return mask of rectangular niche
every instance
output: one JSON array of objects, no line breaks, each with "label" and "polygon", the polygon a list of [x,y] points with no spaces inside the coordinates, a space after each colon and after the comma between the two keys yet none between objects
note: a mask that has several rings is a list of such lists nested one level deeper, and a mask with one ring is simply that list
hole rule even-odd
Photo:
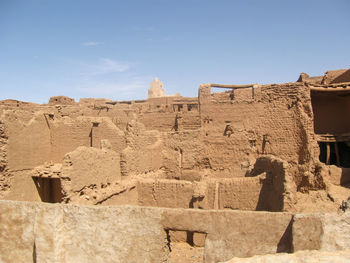
[{"label": "rectangular niche", "polygon": [[51,203],[60,203],[62,200],[62,191],[61,182],[60,178],[37,177],[36,177],[32,177],[33,180],[37,189],[39,195],[41,199],[41,201]]},{"label": "rectangular niche", "polygon": [[169,262],[174,263],[187,262],[191,263],[195,263],[204,262],[204,249],[205,245],[206,233],[193,231],[181,230],[166,230],[167,237],[170,254],[169,255]]}]

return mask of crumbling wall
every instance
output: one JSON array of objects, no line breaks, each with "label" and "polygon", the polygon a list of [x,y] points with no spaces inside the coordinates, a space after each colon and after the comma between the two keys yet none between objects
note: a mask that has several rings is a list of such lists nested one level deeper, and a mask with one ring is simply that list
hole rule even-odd
[{"label": "crumbling wall", "polygon": [[72,98],[65,96],[53,96],[55,97],[50,97],[49,104],[54,105],[68,105],[76,103],[74,102],[76,101]]},{"label": "crumbling wall", "polygon": [[119,153],[126,147],[126,144],[124,134],[109,118],[103,117],[78,117],[76,118],[65,117],[54,119],[49,122],[50,127],[51,147],[51,160],[55,162],[60,162],[65,154],[81,146],[100,148],[100,143],[102,139],[108,139],[112,146],[113,150]]},{"label": "crumbling wall", "polygon": [[286,162],[280,159],[273,156],[264,156],[257,159],[253,169],[246,174],[246,176],[252,177],[264,174],[263,183],[259,198],[259,201],[257,205],[257,210],[276,211],[289,211],[294,204],[295,200],[295,194],[297,190],[297,187],[294,180],[293,174],[290,174],[290,165]]},{"label": "crumbling wall", "polygon": [[[197,172],[201,169],[209,168],[209,165],[205,157],[205,153],[202,145],[201,144],[201,133],[198,131],[184,131],[182,132],[175,132],[163,134],[163,165],[166,171],[167,177],[169,178],[189,180],[187,172]],[[197,181],[201,178],[197,177]]]},{"label": "crumbling wall", "polygon": [[148,131],[149,130],[155,130],[169,132],[174,130],[175,129],[175,125],[176,113],[172,112],[152,112],[148,113],[143,113],[138,117],[138,121],[142,123]]},{"label": "crumbling wall", "polygon": [[50,140],[50,133],[45,119],[44,112],[40,111],[14,110],[7,110],[3,112],[3,121],[6,126],[8,136],[7,145],[7,156],[8,168],[10,172],[20,170],[31,169],[38,165],[50,160],[51,143]]},{"label": "crumbling wall", "polygon": [[199,114],[198,109],[194,108],[192,111],[188,111],[188,105],[184,105],[186,110],[182,108],[178,111],[178,105],[156,105],[165,109],[152,112],[145,112],[141,113],[138,117],[138,121],[145,125],[146,129],[151,130],[157,130],[163,132],[167,132],[187,130],[198,130],[200,127],[200,118]]},{"label": "crumbling wall", "polygon": [[12,111],[8,110],[3,113],[3,122],[6,123],[8,134],[8,142],[7,151],[8,167],[10,171],[14,171],[26,169],[31,169],[46,162],[61,162],[64,155],[80,146],[83,146],[100,148],[100,143],[102,139],[108,139],[112,145],[112,149],[119,153],[126,147],[124,133],[114,124],[110,118],[100,117],[86,117],[82,116],[74,118],[68,117],[62,117],[58,114],[51,113],[54,111],[49,108],[46,112],[42,111],[34,111],[20,110]]},{"label": "crumbling wall", "polygon": [[8,136],[6,130],[6,128],[4,123],[0,118],[0,197],[2,197],[6,191],[8,191],[10,187],[10,179],[8,174],[7,173],[7,146]]},{"label": "crumbling wall", "polygon": [[[314,137],[313,116],[310,99],[310,89],[302,82],[277,85],[255,85],[251,88],[231,90],[225,92],[211,93],[210,85],[201,85],[199,92],[199,105],[196,98],[172,97],[155,98],[143,101],[124,101],[120,102],[103,99],[82,99],[80,103],[72,104],[29,105],[11,101],[2,104],[2,118],[6,131],[6,166],[12,179],[8,181],[15,187],[8,196],[10,199],[25,200],[39,200],[37,195],[22,194],[25,185],[31,181],[31,170],[38,165],[60,163],[65,155],[80,146],[96,148],[102,148],[101,141],[108,139],[111,148],[120,159],[121,174],[125,180],[106,187],[102,179],[100,186],[97,175],[82,191],[74,190],[74,195],[65,199],[66,202],[97,204],[127,204],[129,197],[133,204],[141,203],[173,207],[189,207],[207,209],[239,209],[276,211],[289,210],[296,201],[295,191],[302,193],[327,189],[322,173],[315,162],[319,155],[319,149]],[[245,177],[260,164],[265,162],[265,168],[255,177],[249,178]],[[161,187],[154,187],[155,179],[175,179],[179,181],[162,181]],[[136,183],[140,178],[152,181],[146,188],[146,183],[138,188]],[[168,191],[174,195],[174,202],[164,197]],[[263,159],[268,155],[279,157],[277,161],[273,159]],[[136,180],[129,185],[125,183],[130,179]],[[159,196],[154,201],[155,190]],[[185,181],[184,187],[177,187]],[[90,183],[97,180],[97,185]],[[88,158],[96,159],[93,155]]]},{"label": "crumbling wall", "polygon": [[138,199],[138,204],[142,206],[150,206],[176,208],[218,209],[246,210],[251,211],[257,210],[264,211],[283,211],[284,194],[283,181],[274,182],[272,178],[276,181],[283,177],[282,170],[274,174],[267,177],[265,173],[255,177],[212,179],[208,179],[198,182],[196,181],[192,182],[181,180],[153,179],[145,179],[139,180],[137,185]]},{"label": "crumbling wall", "polygon": [[124,176],[131,174],[140,174],[159,170],[162,166],[162,146],[163,142],[159,132],[155,130],[153,131],[147,131],[142,123],[136,121],[132,121],[128,124],[126,134],[126,143],[127,147],[122,151],[121,156],[121,171]]},{"label": "crumbling wall", "polygon": [[309,162],[317,151],[317,144],[313,137],[313,128],[311,102],[308,88],[301,83],[292,83],[276,85],[265,85],[243,90],[235,90],[233,94],[229,92],[216,93],[212,94],[210,86],[202,85],[199,94],[202,129],[204,135],[202,139],[213,170],[228,170],[227,174],[234,176],[243,176],[245,172],[251,168],[256,158],[262,155],[271,154],[289,162],[295,162],[302,163]]},{"label": "crumbling wall", "polygon": [[112,150],[106,149],[98,149],[91,147],[85,147],[81,146],[72,152],[66,154],[63,160],[61,172],[60,176],[62,185],[63,200],[66,202],[89,203],[90,199],[94,202],[100,200],[102,195],[121,180],[120,167],[120,159],[118,154]]}]

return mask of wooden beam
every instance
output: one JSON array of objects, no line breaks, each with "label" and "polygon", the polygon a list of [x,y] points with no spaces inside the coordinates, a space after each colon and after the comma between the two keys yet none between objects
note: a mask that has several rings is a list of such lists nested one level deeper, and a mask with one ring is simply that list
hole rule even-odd
[{"label": "wooden beam", "polygon": [[338,87],[334,88],[324,87],[310,87],[310,90],[313,91],[330,92],[335,92],[350,91],[350,87],[344,87],[346,88]]},{"label": "wooden beam", "polygon": [[218,84],[210,84],[209,83],[210,87],[221,88],[227,88],[236,89],[249,88],[253,88],[253,87],[258,84],[254,84],[240,85],[234,85]]},{"label": "wooden beam", "polygon": [[326,164],[329,165],[330,163],[330,144],[328,141],[326,144]]}]

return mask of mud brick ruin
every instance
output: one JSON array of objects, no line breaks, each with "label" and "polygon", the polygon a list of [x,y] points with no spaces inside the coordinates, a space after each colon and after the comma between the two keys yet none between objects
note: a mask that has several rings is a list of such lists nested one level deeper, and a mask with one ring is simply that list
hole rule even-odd
[{"label": "mud brick ruin", "polygon": [[324,76],[312,77],[303,72],[295,83],[234,85],[200,84],[197,97],[167,96],[160,81],[156,79],[151,84],[147,100],[121,101],[87,98],[78,101],[64,96],[51,97],[48,104],[37,104],[13,100],[0,101],[0,223],[0,262],[225,262],[257,262],[231,258],[280,253],[284,257],[305,257],[303,250],[317,250],[308,255],[330,254],[337,258],[350,260],[350,213],[346,212],[350,191],[350,69],[327,71]]}]

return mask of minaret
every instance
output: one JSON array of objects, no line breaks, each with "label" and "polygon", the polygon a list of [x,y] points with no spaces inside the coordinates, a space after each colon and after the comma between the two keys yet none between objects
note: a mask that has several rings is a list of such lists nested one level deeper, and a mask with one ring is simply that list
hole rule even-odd
[{"label": "minaret", "polygon": [[148,98],[164,97],[165,96],[165,92],[163,88],[163,84],[156,76],[154,80],[150,84],[150,89],[148,91]]}]

